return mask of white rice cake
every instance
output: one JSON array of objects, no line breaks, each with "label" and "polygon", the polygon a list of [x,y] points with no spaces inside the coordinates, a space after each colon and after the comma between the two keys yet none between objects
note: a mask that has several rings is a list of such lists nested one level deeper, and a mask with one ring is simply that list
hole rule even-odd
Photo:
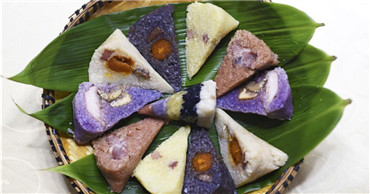
[{"label": "white rice cake", "polygon": [[226,11],[219,7],[209,3],[200,3],[196,2],[191,4],[187,8],[187,15],[186,22],[187,26],[186,49],[186,57],[188,77],[191,79],[199,70],[217,45],[223,37],[227,35],[230,31],[234,30],[240,23],[236,20],[229,14]]},{"label": "white rice cake", "polygon": [[183,186],[185,166],[186,164],[186,154],[188,146],[188,137],[191,129],[188,125],[184,127],[182,127],[177,131],[168,139],[159,145],[152,153],[147,155],[139,164],[134,171],[134,175],[145,188],[151,193],[173,194],[178,193],[180,194]]},{"label": "white rice cake", "polygon": [[95,51],[92,57],[89,67],[89,81],[96,84],[107,83],[117,83],[129,86],[136,86],[148,89],[154,89],[161,92],[168,93],[173,93],[174,89],[157,73],[139,52],[129,41],[123,33],[117,28]]},{"label": "white rice cake", "polygon": [[220,146],[221,154],[226,165],[237,187],[239,187],[279,168],[285,164],[288,158],[287,154],[264,141],[248,131],[235,121],[225,112],[217,107],[215,119],[218,134]]}]

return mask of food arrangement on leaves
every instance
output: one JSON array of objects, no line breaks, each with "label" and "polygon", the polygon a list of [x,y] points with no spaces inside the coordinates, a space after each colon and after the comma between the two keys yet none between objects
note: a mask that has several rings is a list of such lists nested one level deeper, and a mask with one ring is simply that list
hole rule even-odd
[{"label": "food arrangement on leaves", "polygon": [[[124,192],[128,190],[140,191],[136,187],[143,187],[151,193],[231,193],[251,191],[254,184],[260,186],[253,189],[269,185],[283,169],[295,163],[312,149],[333,129],[347,103],[329,91],[315,87],[304,86],[297,84],[303,77],[296,77],[287,71],[294,71],[294,65],[308,63],[305,58],[314,57],[330,57],[307,44],[309,38],[300,49],[300,54],[296,51],[273,52],[281,43],[272,37],[264,37],[264,33],[278,33],[279,30],[262,29],[256,34],[252,23],[251,29],[245,28],[243,21],[239,21],[218,5],[227,5],[227,3],[200,3],[196,2],[161,6],[148,9],[142,8],[141,16],[127,28],[127,38],[119,27],[114,28],[116,21],[110,23],[114,30],[108,30],[112,34],[100,35],[106,39],[98,41],[90,54],[85,55],[90,58],[88,67],[84,67],[89,79],[78,82],[78,78],[73,80],[79,84],[77,91],[44,111],[59,107],[72,105],[73,126],[59,123],[36,114],[31,115],[55,127],[73,135],[78,144],[91,144],[95,153],[68,165],[51,169],[77,179],[84,183],[97,193],[108,192]],[[285,133],[285,128],[298,125],[310,116],[302,106],[308,105],[296,99],[327,99],[329,106],[337,107],[334,117],[327,118],[331,124],[326,126],[326,132],[313,141],[307,138],[312,144],[298,153],[292,150],[291,144],[281,144],[293,137],[288,134],[279,139],[274,139],[277,135]],[[251,11],[257,7],[268,9],[272,6],[288,9],[286,6],[256,2],[240,2],[249,6]],[[177,27],[176,11],[180,9],[184,12],[186,7],[186,26]],[[90,164],[91,173],[85,176],[75,175],[80,173],[77,167],[86,163]],[[211,62],[215,68],[200,81],[198,76]],[[31,84],[53,89],[64,89],[53,86],[53,80]],[[26,71],[10,79],[27,83],[22,80]],[[213,55],[221,57],[218,64],[212,61]],[[89,21],[71,30],[88,27]],[[177,28],[181,28],[183,36],[178,36]],[[327,98],[314,95],[317,94],[327,95]],[[267,132],[268,123],[272,124]],[[304,131],[310,128],[302,126]],[[68,31],[61,35],[68,36]],[[273,48],[269,46],[269,42],[273,44]]]}]

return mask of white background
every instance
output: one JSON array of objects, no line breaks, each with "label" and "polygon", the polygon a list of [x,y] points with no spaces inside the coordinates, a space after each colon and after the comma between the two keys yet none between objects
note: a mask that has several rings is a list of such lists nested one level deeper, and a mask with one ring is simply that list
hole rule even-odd
[{"label": "white background", "polygon": [[[338,57],[332,64],[330,75],[325,86],[335,92],[344,99],[351,98],[353,103],[346,107],[342,119],[331,134],[305,158],[304,164],[290,188],[289,192],[315,193],[319,192],[338,193],[369,192],[369,18],[368,13],[370,9],[368,0],[351,1],[325,0],[277,0],[273,2],[289,4],[304,11],[318,23],[325,23],[325,27],[318,28],[310,44]],[[14,104],[12,99],[23,107],[27,112],[35,112],[40,110],[42,89],[2,79],[2,127],[1,134],[2,166],[2,191],[6,193],[13,192],[21,193],[26,192],[68,193],[72,191],[64,177],[58,174],[38,170],[53,167],[57,165],[49,145],[43,124],[39,121],[21,113]],[[64,26],[68,21],[67,17],[88,0],[76,1],[2,1],[2,67],[0,74],[6,77],[12,76],[24,69],[30,60],[34,57],[52,40],[61,32]]]}]

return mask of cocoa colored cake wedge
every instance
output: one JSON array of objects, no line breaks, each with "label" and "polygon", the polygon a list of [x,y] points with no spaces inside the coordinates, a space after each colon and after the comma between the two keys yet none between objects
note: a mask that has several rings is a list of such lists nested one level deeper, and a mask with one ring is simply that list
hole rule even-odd
[{"label": "cocoa colored cake wedge", "polygon": [[278,56],[272,52],[270,48],[261,40],[250,32],[245,30],[238,30],[234,36],[228,44],[227,53],[219,69],[214,81],[217,83],[217,97],[221,96],[225,94],[245,81],[250,77],[256,72],[278,64]]},{"label": "cocoa colored cake wedge", "polygon": [[145,118],[145,119],[133,124],[118,129],[92,142],[94,150],[94,154],[97,162],[98,167],[110,186],[113,192],[121,192],[125,186],[132,173],[140,161],[143,155],[157,134],[164,124],[164,121],[160,119],[150,118]]}]

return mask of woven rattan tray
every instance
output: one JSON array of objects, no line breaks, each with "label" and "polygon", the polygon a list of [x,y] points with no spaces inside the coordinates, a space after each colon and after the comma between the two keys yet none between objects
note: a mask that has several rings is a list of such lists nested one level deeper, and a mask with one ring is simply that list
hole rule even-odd
[{"label": "woven rattan tray", "polygon": [[[69,18],[68,24],[64,27],[63,32],[94,17],[114,12],[126,10],[138,7],[174,2],[178,2],[182,0],[155,1],[149,0],[140,0],[134,1],[130,0],[126,1],[113,1],[91,0],[73,13]],[[81,146],[76,144],[72,138],[59,134],[57,130],[46,124],[46,132],[48,136],[50,145],[59,166],[71,163],[89,154],[93,153],[92,147],[88,145]],[[277,193],[275,194],[283,193],[296,175],[304,159],[284,171],[274,184],[265,187],[258,191],[252,193]],[[65,93],[51,90],[44,89],[42,96],[42,107],[43,109],[55,103],[55,102],[67,95]],[[72,178],[67,177],[70,183],[78,193],[95,193],[80,182]],[[263,0],[267,2],[271,0]]]}]

